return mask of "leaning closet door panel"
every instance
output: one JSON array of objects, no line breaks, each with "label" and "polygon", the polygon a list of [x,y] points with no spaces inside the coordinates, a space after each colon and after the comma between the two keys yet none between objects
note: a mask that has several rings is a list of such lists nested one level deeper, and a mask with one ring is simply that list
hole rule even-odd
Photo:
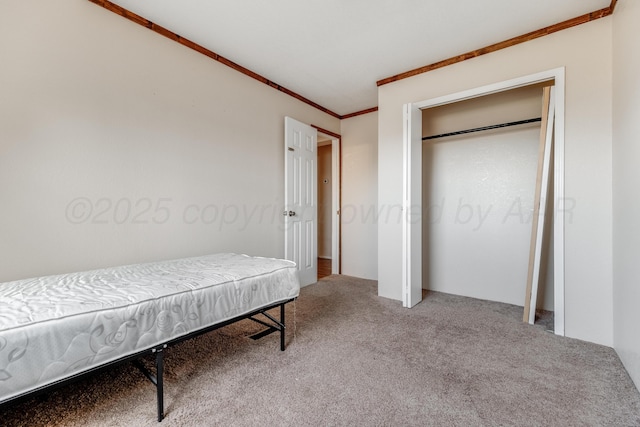
[{"label": "leaning closet door panel", "polygon": [[427,137],[515,122],[526,122],[521,124],[423,140],[423,287],[432,290],[519,305],[523,304],[526,282],[540,130],[540,122],[533,120],[540,117],[542,88],[536,85],[429,109],[423,110],[423,136]]}]

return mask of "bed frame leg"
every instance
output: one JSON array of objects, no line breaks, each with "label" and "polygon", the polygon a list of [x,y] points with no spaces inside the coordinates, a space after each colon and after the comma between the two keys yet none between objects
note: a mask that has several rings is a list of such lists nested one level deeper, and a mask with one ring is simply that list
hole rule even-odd
[{"label": "bed frame leg", "polygon": [[281,351],[285,351],[285,304],[281,304],[280,307],[280,321],[281,325],[280,334],[280,347]]},{"label": "bed frame leg", "polygon": [[158,422],[162,421],[164,417],[163,387],[163,376],[164,362],[163,358],[164,354],[164,348],[159,348],[156,352],[156,374],[157,404],[157,408]]}]

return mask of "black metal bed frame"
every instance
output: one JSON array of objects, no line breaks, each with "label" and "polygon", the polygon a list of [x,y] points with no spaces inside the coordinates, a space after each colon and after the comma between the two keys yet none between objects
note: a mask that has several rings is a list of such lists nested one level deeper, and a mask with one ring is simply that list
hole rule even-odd
[{"label": "black metal bed frame", "polygon": [[[0,409],[16,404],[34,396],[49,392],[79,380],[87,376],[95,374],[124,363],[131,362],[156,386],[158,423],[164,419],[164,400],[163,396],[164,386],[163,376],[164,370],[164,353],[167,348],[176,344],[245,319],[249,319],[268,328],[250,337],[256,340],[277,331],[280,332],[280,350],[285,351],[285,305],[297,298],[290,298],[252,311],[225,321],[205,327],[155,346],[107,363],[73,375],[64,379],[38,388],[12,398],[0,404]],[[140,358],[155,353],[155,374],[151,372],[140,362]],[[280,319],[278,320],[266,311],[280,307]],[[256,318],[259,314],[263,315],[267,320]]]}]

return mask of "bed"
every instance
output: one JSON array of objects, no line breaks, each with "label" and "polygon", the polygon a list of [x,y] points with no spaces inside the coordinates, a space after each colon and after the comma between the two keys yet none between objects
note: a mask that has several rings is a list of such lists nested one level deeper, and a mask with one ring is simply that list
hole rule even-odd
[{"label": "bed", "polygon": [[[170,345],[242,319],[251,319],[267,327],[264,334],[280,331],[280,349],[285,350],[285,304],[298,297],[300,288],[295,264],[290,261],[233,254],[216,254],[205,256],[133,265],[0,283],[0,406],[6,406],[36,393],[45,391],[97,370],[122,362],[135,361],[151,353],[155,354],[155,373],[140,367],[157,388],[158,422],[164,418],[163,399],[163,354]],[[280,319],[266,311],[280,307]]]}]

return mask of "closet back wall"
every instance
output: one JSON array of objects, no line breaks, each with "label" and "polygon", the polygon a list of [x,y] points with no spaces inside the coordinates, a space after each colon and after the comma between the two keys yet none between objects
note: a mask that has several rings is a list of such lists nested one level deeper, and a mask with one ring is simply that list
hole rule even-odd
[{"label": "closet back wall", "polygon": [[[432,290],[519,305],[523,305],[526,285],[540,129],[540,122],[423,141],[423,262],[423,288]],[[423,137],[496,124],[541,117],[542,85],[536,85],[424,110],[423,115]],[[547,285],[541,284],[546,299],[544,307],[553,311],[553,280]]]}]

